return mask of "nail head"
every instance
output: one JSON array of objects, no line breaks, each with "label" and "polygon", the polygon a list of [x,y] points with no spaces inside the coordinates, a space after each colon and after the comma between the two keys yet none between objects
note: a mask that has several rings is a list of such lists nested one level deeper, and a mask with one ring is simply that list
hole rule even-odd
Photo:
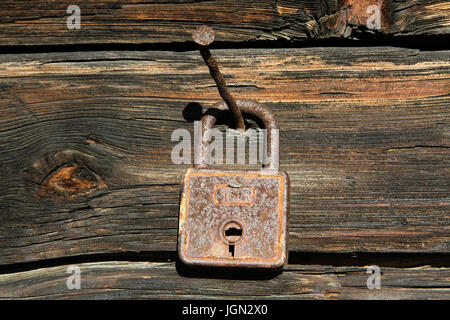
[{"label": "nail head", "polygon": [[192,36],[194,41],[198,44],[204,46],[206,46],[212,43],[215,39],[215,33],[214,29],[206,25],[202,25],[195,30]]}]

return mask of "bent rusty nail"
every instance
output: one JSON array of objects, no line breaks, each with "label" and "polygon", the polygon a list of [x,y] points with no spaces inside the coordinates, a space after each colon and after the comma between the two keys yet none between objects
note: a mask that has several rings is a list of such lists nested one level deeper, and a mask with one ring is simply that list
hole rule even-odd
[{"label": "bent rusty nail", "polygon": [[242,113],[235,100],[228,90],[225,80],[218,67],[217,62],[213,56],[212,56],[208,46],[210,44],[215,40],[215,32],[210,26],[203,25],[196,29],[192,36],[195,42],[199,45],[201,54],[203,59],[208,66],[211,75],[215,81],[217,85],[219,93],[233,115],[237,129],[245,131],[245,125]]}]

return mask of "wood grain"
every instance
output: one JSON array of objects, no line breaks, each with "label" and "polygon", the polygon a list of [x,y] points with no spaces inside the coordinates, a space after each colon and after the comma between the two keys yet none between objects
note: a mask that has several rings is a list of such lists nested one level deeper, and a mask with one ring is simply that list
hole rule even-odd
[{"label": "wood grain", "polygon": [[[170,140],[174,129],[194,130],[192,121],[220,97],[198,52],[124,52],[83,52],[7,55],[0,57],[0,263],[5,264],[98,253],[176,250],[178,209],[181,178],[189,165],[174,165],[171,160],[171,150],[177,143]],[[281,125],[281,167],[290,175],[292,187],[289,246],[291,251],[314,252],[449,252],[450,227],[449,193],[449,78],[450,64],[448,51],[425,51],[387,47],[329,48],[254,50],[214,50],[232,91],[236,96],[259,100],[273,109]]]},{"label": "wood grain", "polygon": [[[113,44],[171,43],[191,41],[191,34],[198,25],[211,23],[217,31],[217,41],[237,42],[263,40],[278,40],[301,41],[310,39],[337,38],[359,38],[374,35],[402,36],[407,35],[441,35],[450,33],[450,6],[447,1],[437,0],[325,0],[321,1],[305,0],[256,0],[206,1],[185,0],[125,1],[63,0],[59,1],[45,0],[8,0],[0,2],[0,45],[15,46],[89,44]],[[81,12],[81,30],[71,30],[67,28],[66,21],[70,14],[65,12],[70,5],[79,5]],[[377,5],[380,9],[380,29],[368,28],[367,20],[374,14],[367,8],[372,5]]]},{"label": "wood grain", "polygon": [[366,267],[341,267],[306,265],[291,265],[280,275],[270,278],[260,278],[254,275],[250,277],[225,276],[197,277],[180,275],[175,268],[175,263],[127,262],[98,262],[79,264],[81,281],[81,289],[67,290],[66,282],[71,273],[67,273],[67,265],[38,269],[24,272],[0,275],[0,299],[175,299],[287,299],[450,299],[450,269],[423,266],[415,268],[381,268],[381,289],[367,289],[367,280],[369,276]]}]

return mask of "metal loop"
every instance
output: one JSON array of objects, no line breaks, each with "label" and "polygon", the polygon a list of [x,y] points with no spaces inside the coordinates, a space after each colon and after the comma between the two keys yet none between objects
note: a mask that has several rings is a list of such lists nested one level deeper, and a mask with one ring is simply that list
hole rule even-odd
[{"label": "metal loop", "polygon": [[[267,135],[268,157],[270,157],[270,161],[267,169],[274,170],[279,170],[279,126],[277,120],[271,109],[253,100],[241,99],[236,99],[236,102],[242,112],[255,116],[262,120],[267,131]],[[201,136],[196,138],[199,139],[195,145],[195,152],[198,157],[198,163],[194,163],[194,168],[206,168],[209,166],[206,162],[206,152],[211,139],[208,133],[215,125],[218,118],[214,115],[208,114],[203,116],[201,120],[202,121]],[[215,105],[210,109],[229,110],[225,102],[221,101]]]}]

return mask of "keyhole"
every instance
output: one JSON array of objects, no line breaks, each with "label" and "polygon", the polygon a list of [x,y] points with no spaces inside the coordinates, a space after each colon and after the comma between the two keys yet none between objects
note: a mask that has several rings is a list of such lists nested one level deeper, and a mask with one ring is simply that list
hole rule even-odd
[{"label": "keyhole", "polygon": [[235,245],[230,244],[229,247],[229,252],[232,257],[234,257],[234,253]]},{"label": "keyhole", "polygon": [[242,239],[243,233],[243,229],[240,223],[239,223],[235,221],[232,221],[228,222],[223,226],[222,233],[224,239],[228,244],[229,255],[234,258],[235,256],[235,245]]},{"label": "keyhole", "polygon": [[224,233],[225,239],[231,244],[233,244],[240,240],[242,236],[242,228],[238,223],[234,222],[231,222],[226,225],[225,224]]}]

